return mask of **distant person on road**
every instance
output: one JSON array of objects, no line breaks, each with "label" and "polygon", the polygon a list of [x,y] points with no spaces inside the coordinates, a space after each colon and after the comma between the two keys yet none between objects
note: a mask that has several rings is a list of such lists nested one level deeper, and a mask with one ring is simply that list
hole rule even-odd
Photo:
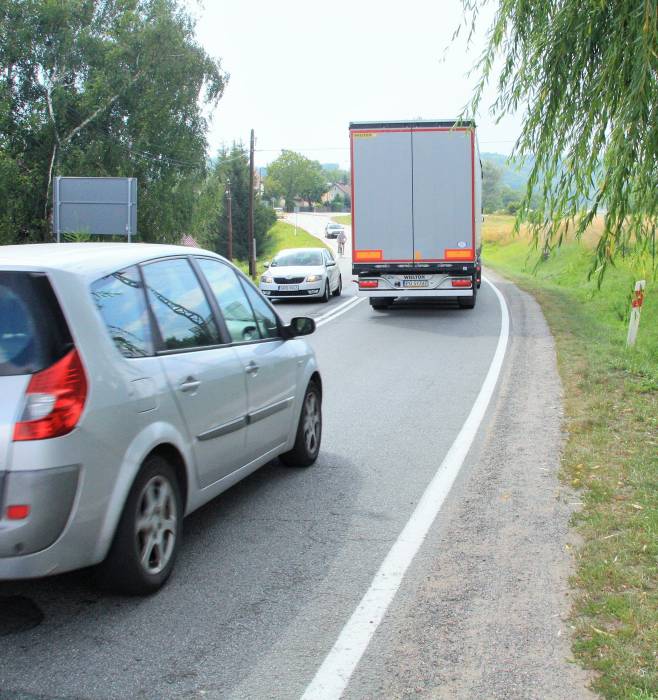
[{"label": "distant person on road", "polygon": [[346,240],[346,235],[344,231],[345,230],[341,230],[337,236],[338,246],[338,254],[342,257],[344,253],[344,248]]}]

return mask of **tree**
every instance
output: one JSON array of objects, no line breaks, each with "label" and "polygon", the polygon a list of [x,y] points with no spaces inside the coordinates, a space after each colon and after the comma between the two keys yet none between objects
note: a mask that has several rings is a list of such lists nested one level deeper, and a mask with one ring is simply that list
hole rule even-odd
[{"label": "tree", "polygon": [[[242,260],[248,260],[249,161],[249,154],[243,144],[234,144],[230,150],[224,149],[219,152],[213,168],[201,190],[201,195],[197,200],[193,232],[199,241],[223,255],[227,255],[228,210],[224,205],[227,186],[229,179],[232,201],[233,257]],[[254,235],[257,251],[264,251],[267,247],[267,233],[277,219],[273,210],[262,203],[257,195],[254,206]]]},{"label": "tree", "polygon": [[501,195],[502,170],[490,161],[486,159],[482,161],[482,174],[483,178],[482,189],[482,202],[483,208],[486,213],[491,213],[500,209],[502,204]]},{"label": "tree", "polygon": [[[498,83],[499,95],[491,110],[498,116],[526,107],[522,131],[515,148],[515,155],[536,156],[517,223],[530,214],[532,194],[538,190],[542,194],[532,227],[535,241],[547,251],[560,244],[570,227],[580,236],[598,212],[604,212],[604,230],[597,247],[592,272],[598,272],[600,281],[606,266],[620,249],[654,247],[658,220],[658,11],[656,0],[626,0],[583,3],[579,0],[501,0],[489,37],[488,45],[477,65],[481,75],[472,104],[474,111],[480,103],[484,87],[491,78],[497,55],[504,59]],[[484,0],[462,0],[473,27]]]},{"label": "tree", "polygon": [[53,175],[101,175],[138,177],[139,186],[139,233],[145,240],[175,240],[189,223],[195,190],[205,171],[206,125],[200,102],[213,105],[220,99],[228,76],[221,69],[220,62],[208,56],[195,41],[193,23],[178,0],[5,0],[0,9],[0,178],[16,178],[17,187],[7,180],[0,181],[0,190],[14,186],[10,213],[0,217],[0,228],[12,227],[11,235],[19,240],[48,240]]},{"label": "tree", "polygon": [[331,183],[349,184],[350,180],[350,174],[349,170],[344,170],[336,168],[332,169],[328,169],[324,168],[323,170],[327,179]]},{"label": "tree", "polygon": [[268,166],[268,173],[265,183],[266,192],[268,197],[277,197],[282,196],[286,199],[286,211],[292,211],[294,199],[298,197],[307,200],[310,208],[313,202],[318,201],[328,189],[326,177],[319,162],[310,160],[298,153],[292,151],[284,150],[276,160]]}]

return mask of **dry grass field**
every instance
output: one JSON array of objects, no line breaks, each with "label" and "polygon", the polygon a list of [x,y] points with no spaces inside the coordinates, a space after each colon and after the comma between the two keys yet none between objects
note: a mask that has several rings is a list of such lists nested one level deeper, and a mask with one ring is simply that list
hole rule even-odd
[{"label": "dry grass field", "polygon": [[[499,214],[491,214],[484,217],[482,233],[484,243],[500,243],[504,244],[513,240],[513,230],[515,221],[515,217],[511,215]],[[596,217],[592,224],[588,229],[583,237],[583,241],[587,247],[594,247],[598,241],[603,230],[603,217]],[[516,240],[525,241],[530,241],[531,237],[526,226],[522,226]],[[569,235],[566,241],[574,241],[573,235]]]}]

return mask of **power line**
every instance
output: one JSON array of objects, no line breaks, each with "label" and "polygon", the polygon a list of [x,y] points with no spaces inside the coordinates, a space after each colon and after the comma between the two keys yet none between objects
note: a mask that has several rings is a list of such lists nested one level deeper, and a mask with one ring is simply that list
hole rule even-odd
[{"label": "power line", "polygon": [[298,151],[349,151],[349,146],[343,147],[325,147],[299,148],[290,148],[286,147],[276,148],[260,149],[255,149],[255,152],[278,152],[283,150]]}]

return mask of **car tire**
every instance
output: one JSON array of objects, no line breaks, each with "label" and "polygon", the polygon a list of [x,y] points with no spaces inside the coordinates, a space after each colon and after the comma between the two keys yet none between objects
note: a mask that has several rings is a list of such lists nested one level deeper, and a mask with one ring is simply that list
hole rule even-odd
[{"label": "car tire", "polygon": [[372,309],[374,310],[381,311],[386,310],[390,307],[395,298],[385,297],[383,298],[370,298],[369,302]]},{"label": "car tire", "polygon": [[320,449],[322,430],[321,392],[317,384],[312,380],[307,387],[304,397],[293,448],[280,456],[281,462],[290,467],[308,467],[316,461]]},{"label": "car tire", "polygon": [[341,295],[342,291],[342,277],[340,274],[339,277],[338,284],[336,289],[333,293],[333,296],[338,297]]},{"label": "car tire", "polygon": [[327,303],[329,300],[330,296],[329,285],[329,281],[327,280],[325,284],[324,291],[322,296],[320,300],[323,303]]},{"label": "car tire", "polygon": [[474,276],[472,282],[473,295],[470,297],[458,297],[459,307],[465,309],[472,309],[476,306],[477,290],[477,286],[476,279]]},{"label": "car tire", "polygon": [[179,483],[174,470],[168,461],[159,455],[152,455],[144,462],[127,498],[110,550],[105,560],[97,569],[97,581],[101,587],[129,595],[145,595],[153,593],[162,587],[172,572],[182,536],[183,507]]}]

